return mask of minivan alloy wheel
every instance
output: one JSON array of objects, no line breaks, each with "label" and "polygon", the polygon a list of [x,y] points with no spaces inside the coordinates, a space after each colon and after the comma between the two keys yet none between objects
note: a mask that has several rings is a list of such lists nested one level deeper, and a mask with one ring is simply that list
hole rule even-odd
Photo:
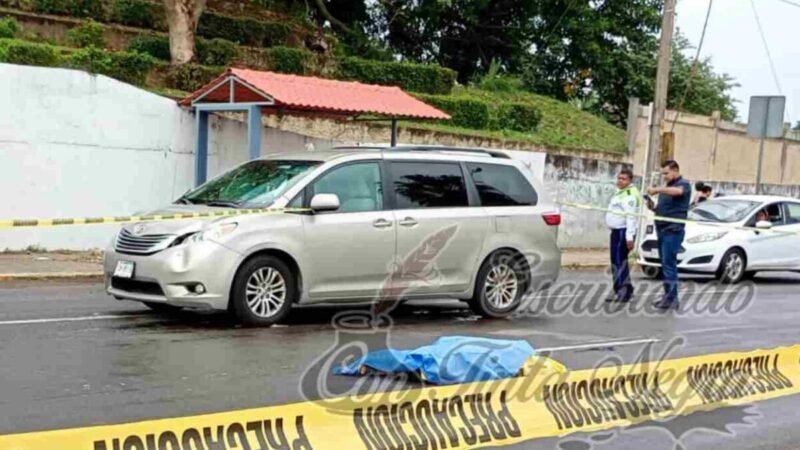
[{"label": "minivan alloy wheel", "polygon": [[286,299],[287,291],[286,286],[286,282],[279,271],[271,267],[262,267],[252,273],[248,280],[245,293],[247,304],[250,309],[257,317],[268,318],[280,311]]},{"label": "minivan alloy wheel", "polygon": [[519,285],[516,272],[506,264],[502,263],[493,266],[488,274],[484,286],[484,290],[487,301],[494,307],[500,309],[506,308],[513,303],[516,298]]}]

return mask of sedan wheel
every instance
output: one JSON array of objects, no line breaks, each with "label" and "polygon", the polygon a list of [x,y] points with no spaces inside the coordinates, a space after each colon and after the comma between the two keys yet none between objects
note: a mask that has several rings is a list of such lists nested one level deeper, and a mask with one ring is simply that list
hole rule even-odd
[{"label": "sedan wheel", "polygon": [[735,284],[742,280],[746,274],[746,259],[742,251],[738,249],[730,249],[723,256],[717,276],[722,283],[729,284]]}]

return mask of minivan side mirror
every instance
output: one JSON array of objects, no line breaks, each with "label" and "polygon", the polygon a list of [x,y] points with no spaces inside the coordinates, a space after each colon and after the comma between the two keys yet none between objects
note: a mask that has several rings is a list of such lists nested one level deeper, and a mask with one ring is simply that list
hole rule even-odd
[{"label": "minivan side mirror", "polygon": [[772,228],[773,224],[769,221],[758,221],[755,225],[756,228],[761,229],[768,229]]},{"label": "minivan side mirror", "polygon": [[336,194],[326,193],[320,193],[313,196],[309,205],[310,209],[314,212],[334,211],[340,209],[340,202],[338,197]]}]

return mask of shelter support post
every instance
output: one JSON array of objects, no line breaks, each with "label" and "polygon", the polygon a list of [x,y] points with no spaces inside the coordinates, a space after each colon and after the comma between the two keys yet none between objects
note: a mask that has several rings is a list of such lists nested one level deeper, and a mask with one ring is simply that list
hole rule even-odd
[{"label": "shelter support post", "polygon": [[195,131],[195,185],[198,186],[204,183],[207,178],[208,141],[208,133],[209,129],[208,125],[209,115],[208,111],[197,109],[195,118],[196,122]]},{"label": "shelter support post", "polygon": [[397,145],[397,119],[393,117],[391,120],[391,146],[394,147]]},{"label": "shelter support post", "polygon": [[259,158],[261,154],[261,134],[262,130],[261,109],[259,105],[251,105],[248,109],[248,140],[249,158],[252,160]]}]

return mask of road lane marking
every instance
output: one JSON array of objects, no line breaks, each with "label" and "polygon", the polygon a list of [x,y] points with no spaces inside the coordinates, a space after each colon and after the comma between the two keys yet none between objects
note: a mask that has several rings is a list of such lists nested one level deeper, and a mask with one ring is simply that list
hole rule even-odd
[{"label": "road lane marking", "polygon": [[32,319],[14,320],[0,321],[0,326],[5,325],[45,324],[48,323],[73,322],[100,320],[113,320],[131,318],[152,318],[154,317],[140,314],[129,314],[127,315],[100,315],[88,316],[72,317],[52,318]]},{"label": "road lane marking", "polygon": [[586,349],[601,348],[625,346],[660,342],[660,339],[650,338],[646,338],[644,339],[623,340],[609,341],[604,341],[582,344],[564,346],[540,348],[537,349],[538,352],[554,352],[571,350]]}]

